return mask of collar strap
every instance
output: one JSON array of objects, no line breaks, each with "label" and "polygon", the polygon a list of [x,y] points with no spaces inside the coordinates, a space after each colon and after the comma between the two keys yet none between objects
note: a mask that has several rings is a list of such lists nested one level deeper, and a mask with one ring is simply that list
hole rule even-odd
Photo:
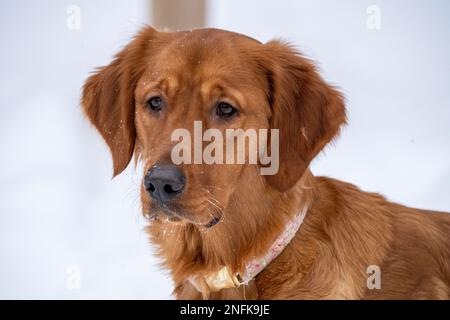
[{"label": "collar strap", "polygon": [[[245,269],[242,273],[233,274],[228,266],[225,266],[218,271],[207,275],[203,278],[208,287],[209,291],[213,292],[228,288],[237,288],[243,284],[247,285],[252,280],[269,264],[276,258],[277,258],[294,237],[299,229],[304,219],[308,209],[306,204],[301,211],[291,220],[286,225],[283,231],[274,242],[265,254],[257,258],[251,260],[246,264]],[[190,278],[191,283],[200,291],[203,291],[203,286],[199,285],[197,278]]]}]

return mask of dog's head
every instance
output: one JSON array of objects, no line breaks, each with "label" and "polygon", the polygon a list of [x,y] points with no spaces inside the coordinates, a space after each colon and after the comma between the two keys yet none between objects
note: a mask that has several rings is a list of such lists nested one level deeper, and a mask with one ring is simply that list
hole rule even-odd
[{"label": "dog's head", "polygon": [[[121,51],[109,65],[101,68],[85,82],[82,104],[87,116],[101,134],[111,150],[115,176],[126,168],[133,155],[143,161],[144,171],[141,195],[144,213],[205,226],[212,226],[220,219],[234,193],[250,193],[256,188],[271,188],[283,192],[295,185],[313,158],[338,132],[346,117],[342,96],[322,80],[311,63],[287,44],[277,41],[262,44],[255,40],[239,34],[213,29],[204,29],[187,32],[162,33],[146,27],[132,42]],[[226,161],[226,156],[237,152],[239,148],[226,150],[227,142],[236,138],[226,134],[231,129],[254,130],[279,129],[279,167],[276,174],[260,176],[261,162],[249,163],[249,142],[245,147],[245,161],[239,163]],[[274,155],[274,142],[268,135],[267,140]],[[174,155],[188,160],[181,163],[174,161]],[[210,161],[203,157],[206,153],[218,161]],[[186,134],[190,135],[191,141],[180,141],[188,138]],[[217,129],[208,134],[206,129]],[[224,161],[219,160],[221,154]]]}]

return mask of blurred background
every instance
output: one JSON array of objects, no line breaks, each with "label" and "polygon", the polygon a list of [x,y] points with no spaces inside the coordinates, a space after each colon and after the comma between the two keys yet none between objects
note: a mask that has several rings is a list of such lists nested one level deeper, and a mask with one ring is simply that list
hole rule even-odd
[{"label": "blurred background", "polygon": [[77,299],[108,298],[166,299],[171,297],[172,283],[166,272],[160,269],[143,229],[145,220],[140,216],[139,197],[140,170],[131,166],[121,175],[111,181],[112,165],[108,149],[99,136],[83,117],[79,104],[81,85],[95,67],[108,64],[115,53],[145,24],[151,24],[162,30],[173,30],[207,26],[226,29],[249,35],[264,42],[277,36],[293,42],[303,53],[317,62],[323,76],[330,82],[340,87],[347,100],[349,123],[339,140],[318,157],[312,165],[313,173],[350,181],[368,191],[381,192],[390,200],[416,207],[450,211],[450,82],[449,1],[373,0],[266,1],[218,0],[133,0],[113,1],[99,0],[43,1],[20,0],[0,3],[0,269],[0,299],[45,298]]}]

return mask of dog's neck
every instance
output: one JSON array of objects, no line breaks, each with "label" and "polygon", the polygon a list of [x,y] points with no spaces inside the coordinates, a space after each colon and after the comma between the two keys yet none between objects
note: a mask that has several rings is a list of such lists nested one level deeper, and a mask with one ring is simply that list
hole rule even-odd
[{"label": "dog's neck", "polygon": [[237,288],[243,285],[248,286],[250,282],[274,260],[276,259],[291,241],[296,234],[302,224],[309,207],[305,204],[301,210],[286,224],[284,229],[263,255],[253,258],[245,264],[244,270],[238,273],[233,273],[228,265],[219,270],[204,274],[195,275],[189,278],[190,283],[200,292],[203,294],[208,294],[211,292],[217,292],[224,289]]},{"label": "dog's neck", "polygon": [[[266,194],[264,199],[241,198],[241,193],[235,192],[224,213],[225,220],[209,230],[199,229],[192,224],[180,225],[174,225],[169,222],[155,221],[148,228],[152,242],[158,245],[159,254],[163,259],[163,265],[170,270],[174,281],[177,285],[196,278],[199,283],[209,275],[224,272],[224,266],[230,274],[242,273],[251,261],[264,256],[276,240],[285,230],[287,225],[293,221],[309,204],[313,179],[311,174],[308,170],[296,185],[288,191],[283,193],[276,190],[267,191],[267,186],[255,184],[237,187],[256,188],[262,189],[244,193],[248,196]],[[196,288],[204,294],[206,289]],[[205,284],[202,288],[209,288]]]}]

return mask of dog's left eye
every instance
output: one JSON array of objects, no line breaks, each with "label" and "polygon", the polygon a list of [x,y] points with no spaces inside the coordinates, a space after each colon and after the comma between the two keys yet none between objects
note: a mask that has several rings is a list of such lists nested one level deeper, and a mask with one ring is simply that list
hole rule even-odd
[{"label": "dog's left eye", "polygon": [[164,102],[162,98],[163,97],[157,96],[153,96],[155,97],[151,97],[146,103],[147,107],[154,111],[160,111],[163,107]]},{"label": "dog's left eye", "polygon": [[217,104],[216,109],[216,115],[221,118],[224,119],[229,119],[237,115],[239,111],[230,104],[226,102],[221,102]]}]

